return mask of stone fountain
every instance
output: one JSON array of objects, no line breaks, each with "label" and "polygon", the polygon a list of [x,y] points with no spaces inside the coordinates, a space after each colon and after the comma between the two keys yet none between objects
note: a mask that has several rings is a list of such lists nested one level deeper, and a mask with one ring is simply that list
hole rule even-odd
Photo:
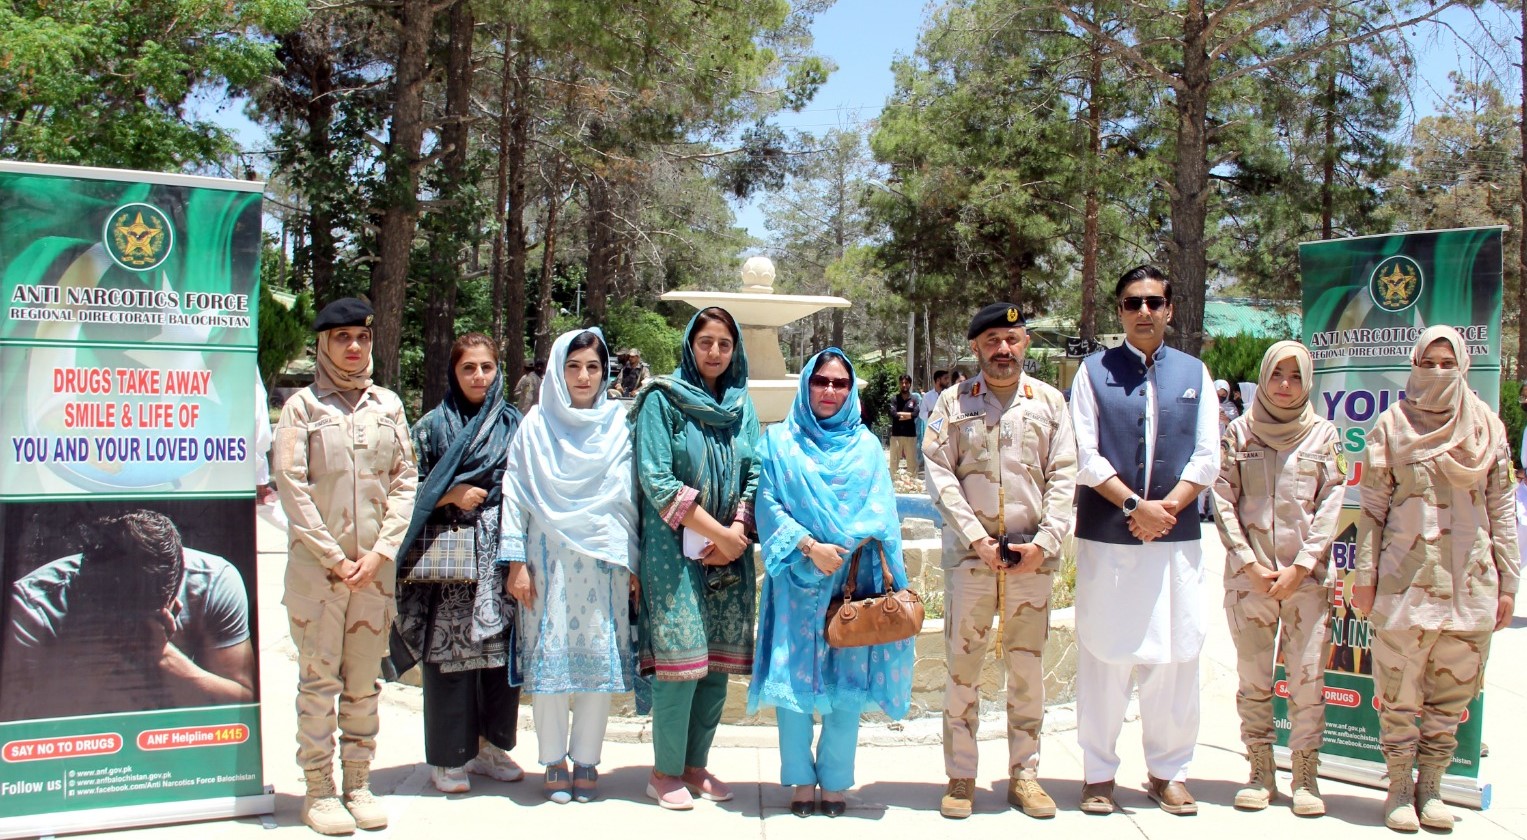
[{"label": "stone fountain", "polygon": [[778,329],[823,309],[850,307],[850,302],[844,298],[828,296],[783,295],[774,293],[775,267],[767,257],[755,256],[745,261],[741,273],[743,284],[741,292],[674,291],[663,295],[661,299],[682,301],[700,309],[716,306],[726,309],[738,323],[749,364],[749,392],[759,419],[763,423],[779,422],[788,414],[799,385],[798,377],[788,373],[779,344]]}]

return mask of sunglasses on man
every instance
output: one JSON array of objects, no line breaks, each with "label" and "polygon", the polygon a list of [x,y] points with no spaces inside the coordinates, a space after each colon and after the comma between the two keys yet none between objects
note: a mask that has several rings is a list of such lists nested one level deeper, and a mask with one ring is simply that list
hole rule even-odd
[{"label": "sunglasses on man", "polygon": [[1133,312],[1138,311],[1144,306],[1153,312],[1158,311],[1165,307],[1169,301],[1163,296],[1130,296],[1121,299],[1120,304],[1125,311]]}]

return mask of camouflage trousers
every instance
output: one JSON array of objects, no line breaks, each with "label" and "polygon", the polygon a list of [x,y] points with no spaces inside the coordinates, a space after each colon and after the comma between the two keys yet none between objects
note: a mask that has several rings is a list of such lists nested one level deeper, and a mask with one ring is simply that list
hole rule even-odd
[{"label": "camouflage trousers", "polygon": [[1377,630],[1370,650],[1374,658],[1374,676],[1380,699],[1380,749],[1386,756],[1406,758],[1414,756],[1418,765],[1445,768],[1451,761],[1457,745],[1456,731],[1465,709],[1483,687],[1483,672],[1491,641],[1491,630],[1460,632],[1411,628]]},{"label": "camouflage trousers", "polygon": [[1238,657],[1237,668],[1239,680],[1236,702],[1241,722],[1241,739],[1246,746],[1276,743],[1273,706],[1275,651],[1285,666],[1291,728],[1288,745],[1291,750],[1320,749],[1325,725],[1324,675],[1326,665],[1331,592],[1323,586],[1303,586],[1282,602],[1255,591],[1226,591],[1224,603]]},{"label": "camouflage trousers", "polygon": [[316,562],[292,558],[287,564],[283,602],[288,612],[291,637],[298,651],[297,718],[297,762],[302,769],[332,768],[336,726],[340,733],[342,761],[370,761],[374,757],[379,705],[381,658],[387,654],[389,633],[395,606],[392,590],[395,574],[393,562],[384,562],[369,587],[353,592]]},{"label": "camouflage trousers", "polygon": [[[981,672],[996,633],[992,618],[998,614],[998,575],[976,561],[968,561],[957,568],[945,570],[945,636],[948,673],[944,698],[943,729],[944,757],[948,778],[975,778],[978,758],[976,736],[979,723]],[[1042,656],[1048,634],[1052,573],[1043,570],[1033,574],[1003,574],[1005,591],[1000,652],[1006,671],[1006,701],[1010,775],[1016,777],[1023,771],[1033,772],[1038,764],[1044,700]]]}]

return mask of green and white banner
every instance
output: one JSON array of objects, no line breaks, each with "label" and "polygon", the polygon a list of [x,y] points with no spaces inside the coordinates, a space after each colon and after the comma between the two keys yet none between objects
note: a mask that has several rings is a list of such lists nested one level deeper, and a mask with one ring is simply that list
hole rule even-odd
[{"label": "green and white banner", "polygon": [[273,802],[262,781],[256,623],[254,476],[257,366],[256,355],[262,184],[163,174],[0,162],[0,378],[6,398],[0,404],[0,604],[0,838],[272,812]]},{"label": "green and white banner", "polygon": [[[1498,405],[1501,368],[1502,288],[1502,229],[1496,227],[1387,235],[1301,244],[1304,340],[1315,359],[1315,405],[1319,414],[1335,423],[1341,431],[1351,472],[1347,498],[1330,562],[1338,569],[1331,614],[1331,651],[1326,673],[1326,723],[1322,773],[1375,784],[1385,769],[1378,748],[1379,731],[1371,656],[1372,626],[1348,607],[1346,598],[1354,578],[1358,492],[1366,435],[1386,408],[1402,399],[1410,368],[1409,355],[1421,331],[1434,324],[1451,324],[1464,336],[1471,358],[1470,385],[1490,406]],[[1478,781],[1484,696],[1472,702],[1458,731],[1459,743],[1443,793],[1451,800],[1487,807],[1490,789]],[[1286,746],[1289,724],[1281,663],[1275,688],[1275,708],[1280,746]]]}]

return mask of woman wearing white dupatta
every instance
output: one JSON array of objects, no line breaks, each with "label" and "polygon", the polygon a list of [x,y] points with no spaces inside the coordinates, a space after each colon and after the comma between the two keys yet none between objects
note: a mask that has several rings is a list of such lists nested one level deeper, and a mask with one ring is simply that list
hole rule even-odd
[{"label": "woman wearing white dupatta", "polygon": [[[533,710],[547,797],[556,802],[593,800],[612,694],[632,690],[633,662],[628,598],[638,561],[631,439],[624,406],[606,396],[608,352],[601,333],[593,329],[567,332],[555,341],[537,405],[527,415],[509,450],[505,479],[499,564],[506,566],[505,590],[520,603],[518,665],[523,688],[535,695]],[[570,785],[566,761],[570,756],[574,765]],[[574,717],[569,731],[568,712],[570,699]]]}]

